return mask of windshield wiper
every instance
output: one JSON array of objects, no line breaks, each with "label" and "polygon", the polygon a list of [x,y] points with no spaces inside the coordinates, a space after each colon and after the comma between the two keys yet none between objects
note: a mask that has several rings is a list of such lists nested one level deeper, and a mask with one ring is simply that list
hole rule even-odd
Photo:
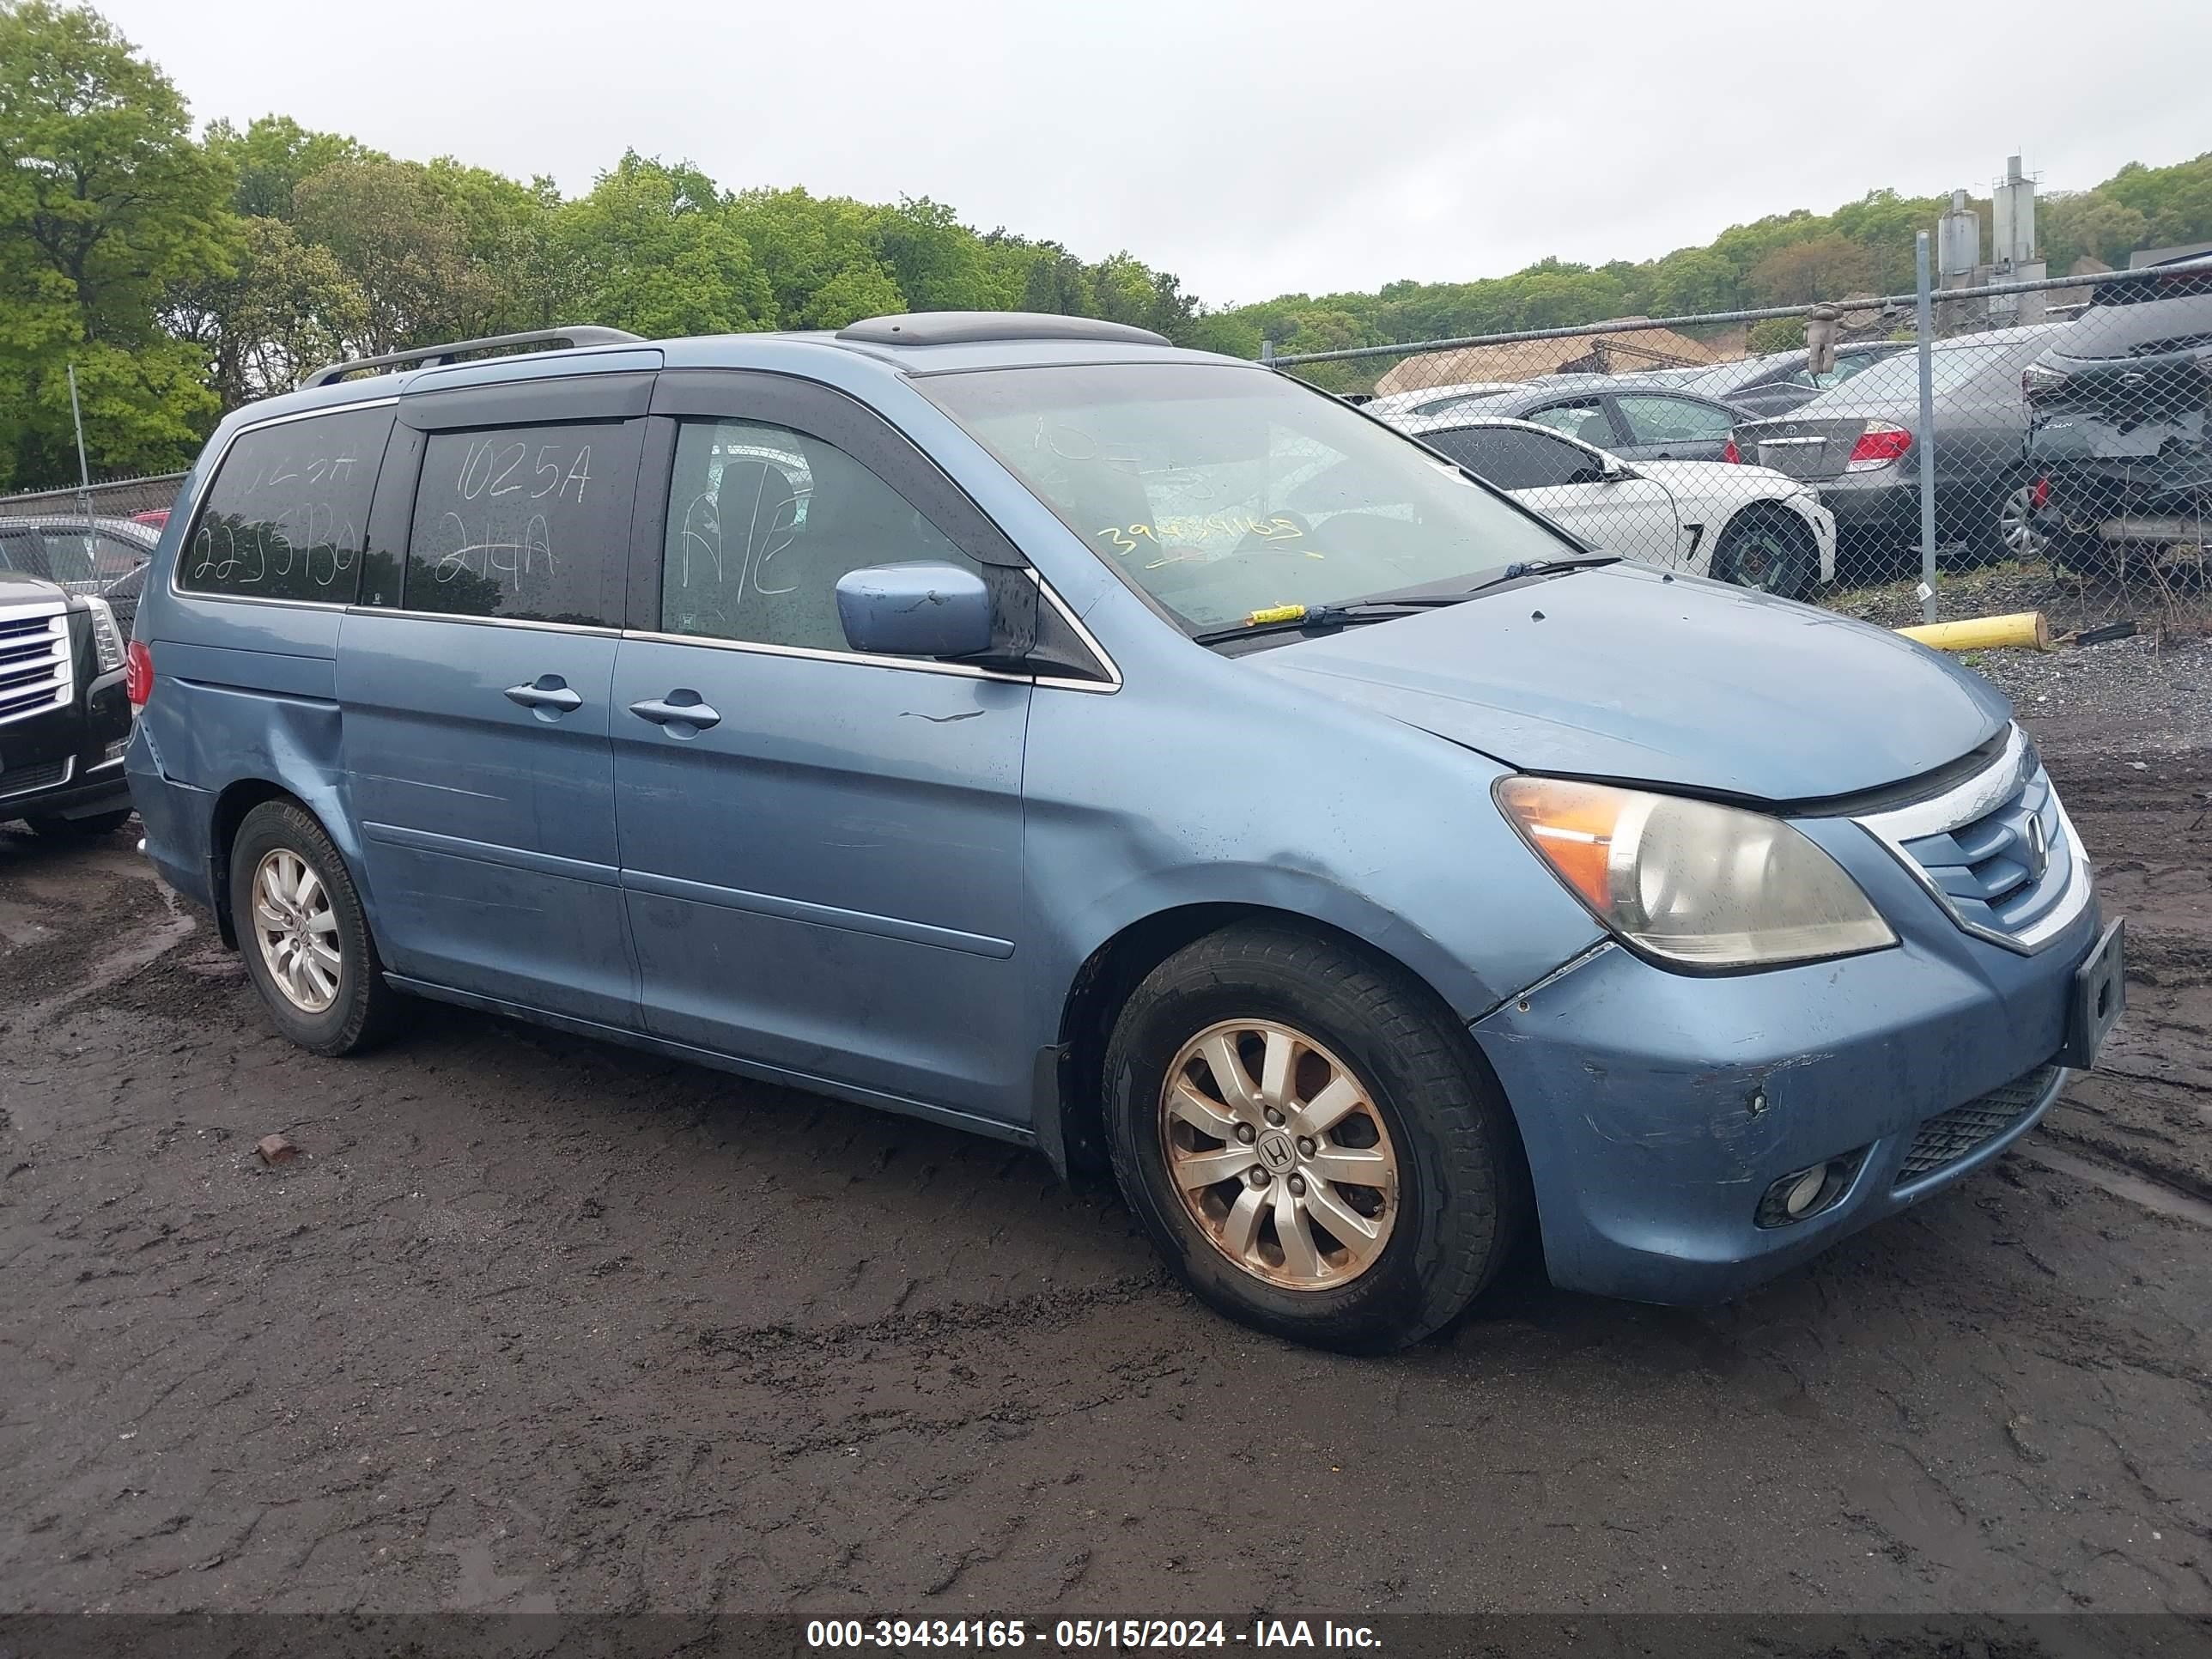
[{"label": "windshield wiper", "polygon": [[1200,644],[1211,644],[1286,631],[1339,628],[1349,624],[1389,620],[1413,611],[1458,604],[1469,596],[1465,592],[1353,601],[1334,605],[1287,605],[1254,611],[1239,624],[1195,633],[1190,637]]},{"label": "windshield wiper", "polygon": [[1449,592],[1411,592],[1395,595],[1384,594],[1333,605],[1289,605],[1254,611],[1241,623],[1193,634],[1194,641],[1208,645],[1285,631],[1301,631],[1389,620],[1414,611],[1457,605],[1499,585],[1528,577],[1557,574],[1620,562],[1620,555],[1591,553],[1558,558],[1515,562],[1470,587]]},{"label": "windshield wiper", "polygon": [[1510,563],[1497,574],[1480,582],[1460,597],[1466,597],[1524,577],[1562,574],[1577,569],[1599,567],[1620,562],[1620,556],[1604,553],[1593,553],[1554,559],[1539,559]]}]

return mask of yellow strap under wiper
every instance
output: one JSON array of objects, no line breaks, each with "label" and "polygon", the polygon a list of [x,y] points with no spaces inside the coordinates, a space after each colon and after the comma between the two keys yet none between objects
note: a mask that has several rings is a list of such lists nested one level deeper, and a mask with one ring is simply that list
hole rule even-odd
[{"label": "yellow strap under wiper", "polygon": [[1291,604],[1255,610],[1243,619],[1244,625],[1249,626],[1299,621],[1309,614],[1309,607],[1302,604]]}]

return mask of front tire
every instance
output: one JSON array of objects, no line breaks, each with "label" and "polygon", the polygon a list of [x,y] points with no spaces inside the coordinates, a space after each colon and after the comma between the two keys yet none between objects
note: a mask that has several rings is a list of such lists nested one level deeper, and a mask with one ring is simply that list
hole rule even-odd
[{"label": "front tire", "polygon": [[247,971],[281,1035],[313,1053],[335,1058],[368,1048],[389,1030],[399,994],[384,981],[382,969],[357,891],[342,857],[316,820],[295,803],[270,800],[252,809],[241,823],[231,852],[228,898],[234,927]]},{"label": "front tire", "polygon": [[1201,1300],[1232,1319],[1287,1340],[1350,1352],[1387,1352],[1425,1337],[1459,1315],[1487,1285],[1513,1244],[1528,1206],[1520,1152],[1506,1104],[1467,1036],[1417,981],[1334,942],[1269,923],[1229,927],[1186,947],[1148,975],[1123,1006],[1105,1054],[1105,1115],[1121,1190],[1164,1254]]}]

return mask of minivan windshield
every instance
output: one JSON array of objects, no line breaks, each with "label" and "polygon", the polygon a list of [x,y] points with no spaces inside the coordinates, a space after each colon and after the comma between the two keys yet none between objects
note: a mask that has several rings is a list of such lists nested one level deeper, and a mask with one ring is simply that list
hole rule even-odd
[{"label": "minivan windshield", "polygon": [[1079,537],[1193,633],[1209,631],[1276,607],[1335,605],[1412,587],[1468,586],[1511,562],[1559,558],[1575,550],[1563,537],[1414,443],[1332,398],[1277,374],[1223,364],[1147,362],[998,369],[918,377],[915,384],[1012,471]]}]

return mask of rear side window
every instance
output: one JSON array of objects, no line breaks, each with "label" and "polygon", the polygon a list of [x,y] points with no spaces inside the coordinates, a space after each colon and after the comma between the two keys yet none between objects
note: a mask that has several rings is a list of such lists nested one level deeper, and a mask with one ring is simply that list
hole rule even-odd
[{"label": "rear side window", "polygon": [[370,501],[394,413],[390,407],[343,410],[246,431],[232,444],[208,489],[177,564],[177,586],[190,593],[349,605],[358,587]]},{"label": "rear side window", "polygon": [[1547,434],[1514,428],[1478,428],[1428,434],[1426,441],[1474,473],[1501,489],[1511,490],[1560,486],[1582,480],[1601,464],[1586,450]]},{"label": "rear side window", "polygon": [[403,604],[411,611],[587,626],[620,626],[629,530],[644,422],[633,419],[433,433],[427,438],[408,546]]}]

